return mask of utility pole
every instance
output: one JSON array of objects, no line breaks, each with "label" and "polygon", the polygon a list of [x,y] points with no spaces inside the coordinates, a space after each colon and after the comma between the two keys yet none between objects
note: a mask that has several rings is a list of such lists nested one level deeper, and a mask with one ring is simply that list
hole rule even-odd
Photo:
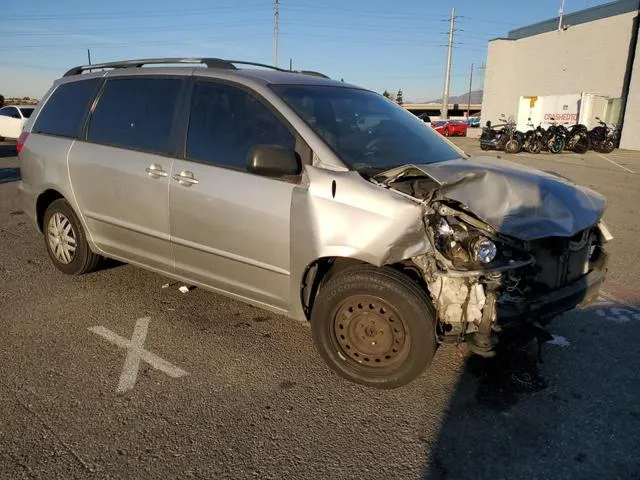
[{"label": "utility pole", "polygon": [[558,31],[561,31],[562,29],[562,24],[564,9],[565,4],[565,0],[562,0],[560,9],[559,10],[559,16]]},{"label": "utility pole", "polygon": [[450,81],[451,65],[452,56],[453,40],[454,29],[455,15],[455,8],[452,8],[450,22],[449,37],[447,58],[445,74],[444,90],[443,95],[441,115],[442,119],[444,120],[448,119],[448,102]]},{"label": "utility pole", "polygon": [[278,44],[279,22],[279,0],[274,0],[274,66],[278,67]]},{"label": "utility pole", "polygon": [[87,49],[88,60],[88,64],[91,65],[91,60],[90,49]]},{"label": "utility pole", "polygon": [[289,66],[289,70],[292,71],[292,58],[290,58]]},{"label": "utility pole", "polygon": [[472,62],[471,67],[470,77],[469,84],[468,100],[467,113],[467,119],[471,118],[470,117],[470,113],[471,95],[472,90],[473,72],[474,65]]}]

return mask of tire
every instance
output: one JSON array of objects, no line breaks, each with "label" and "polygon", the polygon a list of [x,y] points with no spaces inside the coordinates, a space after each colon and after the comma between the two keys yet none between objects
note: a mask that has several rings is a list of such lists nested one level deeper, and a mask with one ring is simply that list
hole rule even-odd
[{"label": "tire", "polygon": [[480,146],[481,150],[486,151],[490,150],[490,147],[488,145],[484,144],[481,143]]},{"label": "tire", "polygon": [[557,139],[552,142],[550,142],[549,149],[550,153],[557,154],[562,152],[564,148],[564,140],[560,139]]},{"label": "tire", "polygon": [[538,139],[536,138],[529,142],[527,149],[528,152],[534,154],[538,154],[542,151],[543,146],[542,142]]},{"label": "tire", "polygon": [[581,137],[576,143],[573,147],[572,151],[579,154],[583,154],[587,152],[589,148],[589,143],[587,138],[585,137]]},{"label": "tire", "polygon": [[435,331],[436,313],[425,291],[407,276],[389,267],[362,266],[358,265],[344,270],[331,277],[321,288],[315,301],[311,317],[311,330],[316,347],[327,364],[342,377],[360,384],[383,389],[397,388],[414,380],[432,362],[437,346]]},{"label": "tire", "polygon": [[508,153],[516,154],[520,152],[522,147],[520,143],[516,140],[515,139],[511,139],[506,142],[504,150],[507,154]]},{"label": "tire", "polygon": [[[85,233],[78,219],[73,210],[66,200],[58,199],[51,203],[44,214],[43,228],[45,245],[50,258],[56,268],[66,274],[73,275],[80,275],[95,270],[101,257],[92,252],[87,242]],[[65,244],[68,249],[65,253]]]},{"label": "tire", "polygon": [[611,153],[615,149],[615,145],[613,141],[609,140],[605,140],[601,145],[600,152],[603,153]]}]

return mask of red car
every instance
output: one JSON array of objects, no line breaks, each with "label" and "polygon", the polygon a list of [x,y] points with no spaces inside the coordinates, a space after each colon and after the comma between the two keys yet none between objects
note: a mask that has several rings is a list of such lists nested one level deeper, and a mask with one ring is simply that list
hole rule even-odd
[{"label": "red car", "polygon": [[432,122],[431,126],[439,133],[445,136],[466,136],[467,134],[468,125],[465,123],[457,121],[439,121],[435,122]]}]

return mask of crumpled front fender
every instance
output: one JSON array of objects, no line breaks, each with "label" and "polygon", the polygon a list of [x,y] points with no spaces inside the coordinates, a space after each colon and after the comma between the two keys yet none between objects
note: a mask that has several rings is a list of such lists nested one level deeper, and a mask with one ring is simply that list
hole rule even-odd
[{"label": "crumpled front fender", "polygon": [[302,319],[304,315],[300,299],[300,288],[306,268],[318,259],[329,257],[343,257],[355,259],[377,266],[394,263],[425,253],[430,248],[423,221],[424,205],[419,201],[405,197],[398,193],[369,182],[353,171],[343,172],[333,171],[307,166],[306,171],[309,182],[307,186],[301,186],[294,189],[291,210],[291,316]]}]

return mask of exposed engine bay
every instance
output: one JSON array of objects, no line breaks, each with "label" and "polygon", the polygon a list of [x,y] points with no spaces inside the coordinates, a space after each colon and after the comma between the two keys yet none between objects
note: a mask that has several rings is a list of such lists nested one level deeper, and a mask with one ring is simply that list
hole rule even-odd
[{"label": "exposed engine bay", "polygon": [[441,343],[467,342],[474,353],[491,356],[501,332],[508,328],[534,324],[540,325],[559,314],[595,299],[606,272],[607,257],[603,245],[613,238],[601,220],[605,200],[597,194],[553,176],[535,177],[527,171],[509,167],[506,172],[500,164],[493,170],[494,164],[481,165],[465,162],[447,171],[438,171],[439,166],[406,166],[382,174],[380,184],[423,202],[424,210],[424,227],[431,247],[427,253],[410,258],[420,271],[437,312],[437,337]]}]

